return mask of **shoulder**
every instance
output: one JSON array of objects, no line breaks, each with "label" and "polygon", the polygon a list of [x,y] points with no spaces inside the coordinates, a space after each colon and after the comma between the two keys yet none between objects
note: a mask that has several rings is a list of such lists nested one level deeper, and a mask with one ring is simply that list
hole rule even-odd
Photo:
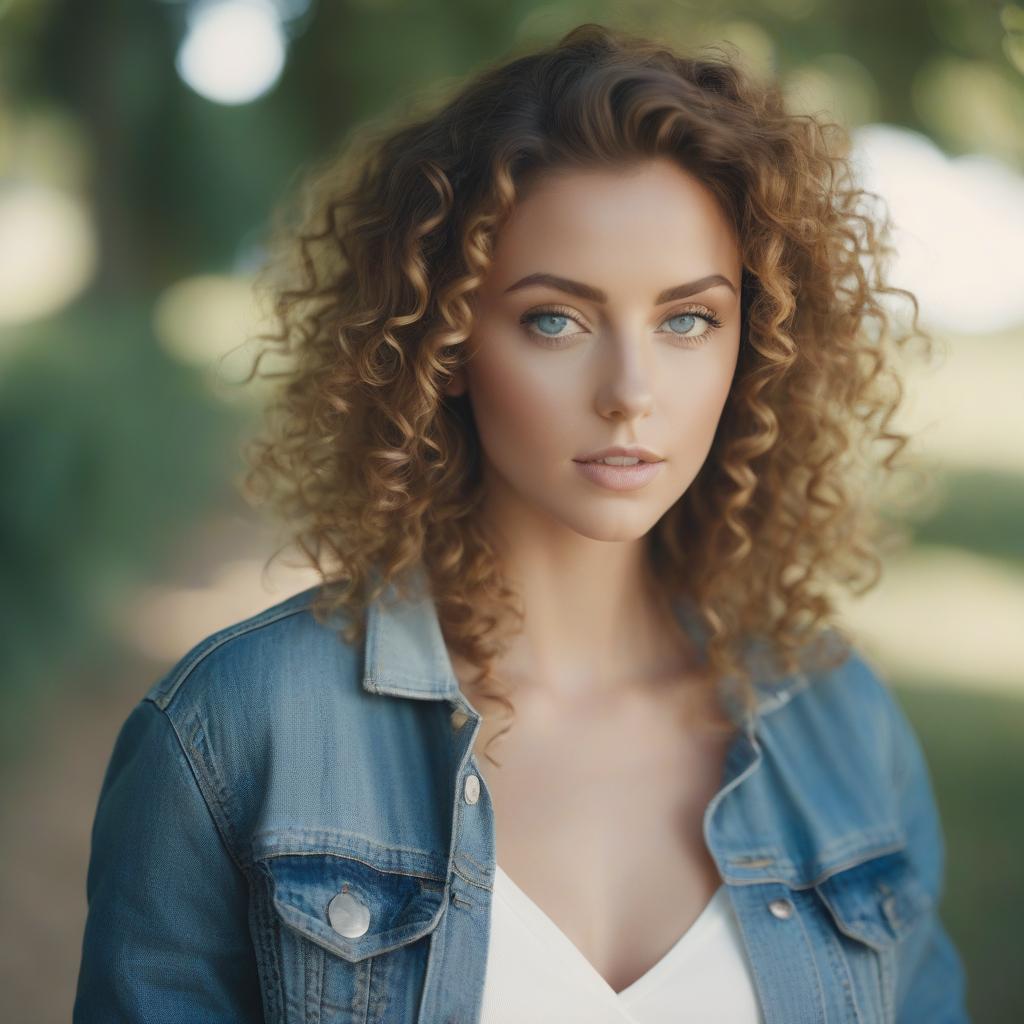
[{"label": "shoulder", "polygon": [[276,603],[255,614],[210,633],[181,656],[147,691],[142,700],[153,703],[178,726],[188,722],[216,723],[246,715],[251,719],[262,712],[300,702],[305,697],[315,699],[327,686],[343,694],[346,682],[358,684],[359,652],[343,639],[340,619],[318,622],[311,607],[320,587],[313,586]]},{"label": "shoulder", "polygon": [[803,808],[817,837],[819,857],[827,851],[838,859],[891,847],[906,849],[928,887],[937,893],[942,869],[942,837],[928,767],[918,736],[892,689],[873,659],[851,644],[840,662],[830,668],[793,677],[762,700],[758,733],[769,774],[797,808]]},{"label": "shoulder", "polygon": [[[874,662],[854,647],[838,665],[795,682],[764,720],[765,754],[778,767],[779,791],[791,794],[783,833],[793,850],[813,849],[813,867],[804,878],[816,885],[844,932],[884,950],[897,949],[895,1003],[903,1017],[965,1021],[963,965],[938,913],[945,889],[946,840],[927,758],[914,726]],[[790,823],[800,820],[801,828],[794,830]]]},{"label": "shoulder", "polygon": [[[319,587],[312,587],[203,637],[148,689],[132,714],[138,720],[158,723],[150,737],[132,734],[132,747],[150,751],[153,765],[166,764],[167,746],[156,746],[155,737],[173,737],[234,859],[244,866],[251,856],[251,838],[257,830],[296,820],[321,822],[323,792],[345,793],[343,779],[357,769],[366,749],[360,738],[386,705],[363,690],[363,645],[347,643],[342,631],[347,621],[337,613],[318,621],[312,608]],[[139,786],[145,791],[164,784],[155,770]]]},{"label": "shoulder", "polygon": [[897,771],[897,750],[906,721],[896,696],[875,661],[854,644],[843,647],[836,663],[825,669],[811,670],[793,675],[777,686],[763,687],[759,695],[759,709],[767,732],[786,732],[794,742],[799,735],[808,741],[817,738],[841,745],[856,757],[865,759],[893,774]]}]

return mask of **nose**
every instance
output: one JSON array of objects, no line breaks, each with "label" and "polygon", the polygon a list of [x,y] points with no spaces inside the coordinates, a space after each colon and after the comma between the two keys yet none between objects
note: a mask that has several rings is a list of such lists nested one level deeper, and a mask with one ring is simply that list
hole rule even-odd
[{"label": "nose", "polygon": [[600,380],[595,402],[598,413],[607,418],[635,419],[649,415],[654,404],[654,376],[657,371],[649,346],[631,335],[615,339],[609,347],[609,353],[600,371]]}]

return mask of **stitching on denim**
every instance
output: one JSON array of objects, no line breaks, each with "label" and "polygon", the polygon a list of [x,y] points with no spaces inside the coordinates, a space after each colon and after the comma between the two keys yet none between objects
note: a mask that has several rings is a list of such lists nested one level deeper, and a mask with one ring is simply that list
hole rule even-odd
[{"label": "stitching on denim", "polygon": [[[820,925],[825,933],[825,947],[833,970],[840,979],[841,985],[849,1006],[853,1012],[854,1018],[859,1024],[863,1024],[864,1019],[857,1001],[848,960],[834,926],[823,920]],[[829,912],[825,911],[826,917]]]},{"label": "stitching on denim", "polygon": [[395,844],[386,844],[366,834],[347,830],[329,829],[282,828],[262,830],[254,836],[254,840],[283,836],[296,838],[300,841],[317,841],[322,838],[326,840],[354,838],[364,841],[380,850],[425,855],[429,856],[431,852],[419,847],[413,847]]},{"label": "stitching on denim", "polygon": [[[438,685],[436,677],[421,677],[404,673],[400,676],[390,673],[369,673],[363,678],[368,681],[372,690],[377,693],[420,699],[438,699],[446,697],[453,697],[455,692],[451,686]],[[412,689],[402,684],[421,684],[425,689]]]},{"label": "stitching on denim", "polygon": [[[404,681],[424,686],[437,692],[452,690],[452,680],[446,672],[446,657],[440,655],[435,646],[429,644],[432,656],[431,675],[421,676],[403,670],[399,675],[384,673],[368,677],[374,682],[380,681],[386,683],[391,679],[399,684]],[[394,624],[383,612],[391,608],[407,606],[407,602],[388,603],[384,597],[379,608],[375,608],[372,652],[373,656],[368,658],[368,665],[377,665],[379,647],[389,636],[388,632]],[[439,629],[434,629],[434,639],[443,642]],[[423,595],[412,597],[413,602],[423,601]],[[436,616],[430,602],[426,607]]]},{"label": "stitching on denim", "polygon": [[[448,854],[451,868],[455,871],[455,851],[459,850],[463,832],[463,802],[457,795],[454,804],[452,835]],[[455,778],[459,779],[463,777],[466,764],[473,761],[472,745],[475,740],[475,735],[465,741],[465,748],[459,763],[456,769]]]},{"label": "stitching on denim", "polygon": [[384,1012],[388,1003],[387,966],[383,957],[392,955],[406,947],[402,946],[386,953],[378,953],[368,958],[367,963],[367,980],[368,995],[366,1011],[366,1020],[376,1022],[384,1020]]},{"label": "stitching on denim", "polygon": [[883,1019],[887,1021],[895,1019],[894,1006],[894,977],[893,968],[896,955],[895,946],[875,955],[875,962],[878,974],[883,1008]]},{"label": "stitching on denim", "polygon": [[[876,950],[881,950],[891,945],[895,940],[887,937],[882,939],[875,937],[872,927],[878,923],[870,918],[860,917],[845,917],[833,900],[829,898],[827,893],[818,888],[818,895],[831,914],[838,929],[849,937]],[[859,933],[853,931],[858,925],[862,929],[867,928],[867,935],[863,930]]]},{"label": "stitching on denim", "polygon": [[452,867],[453,873],[457,875],[463,880],[477,888],[490,893],[494,887],[490,884],[484,883],[468,875],[459,869],[458,865],[453,860]]},{"label": "stitching on denim", "polygon": [[190,747],[204,773],[197,772],[201,787],[206,786],[211,804],[211,811],[216,810],[223,820],[224,833],[232,849],[232,856],[243,871],[248,868],[248,860],[241,852],[242,845],[229,811],[229,796],[215,765],[203,723],[197,716],[190,743]]},{"label": "stitching on denim", "polygon": [[727,857],[727,859],[733,866],[742,868],[753,869],[766,867],[775,863],[776,859],[775,855],[767,856],[760,856],[748,854],[739,856]]},{"label": "stitching on denim", "polygon": [[818,848],[818,859],[824,859],[830,856],[837,856],[851,849],[856,850],[863,850],[870,843],[874,841],[881,841],[889,845],[896,843],[905,844],[905,837],[897,827],[890,825],[879,825],[856,830],[857,831],[833,840]]},{"label": "stitching on denim", "polygon": [[465,860],[471,863],[473,867],[477,868],[485,878],[490,876],[490,873],[487,868],[466,852],[462,851],[458,855]]},{"label": "stitching on denim", "polygon": [[[323,855],[355,860],[379,871],[427,879],[443,883],[446,879],[447,860],[419,848],[382,844],[360,833],[325,830],[305,830],[281,829],[261,832],[252,840],[252,854],[257,861],[264,861],[281,856],[308,855],[312,856]],[[395,855],[399,856],[404,853],[417,857],[424,862],[443,861],[446,868],[439,871],[432,871],[428,868],[409,868],[398,865]],[[277,836],[295,839],[295,844],[284,844],[282,848],[256,853],[257,847]],[[354,851],[344,841],[349,838],[363,841],[369,849],[365,855]],[[306,843],[319,844],[312,848],[307,848]],[[386,859],[388,866],[383,866]]]},{"label": "stitching on denim", "polygon": [[263,955],[259,960],[266,972],[269,1020],[285,1022],[285,996],[283,990],[283,953],[280,942],[280,926],[270,909],[270,900],[269,879],[256,872],[253,883],[253,894],[258,933]]},{"label": "stitching on denim", "polygon": [[828,1020],[823,983],[817,963],[813,955],[813,948],[807,928],[802,918],[799,901],[794,901],[795,911],[793,917],[799,925],[805,941],[805,954],[812,966],[817,985],[817,990],[822,1021]]},{"label": "stitching on denim", "polygon": [[156,693],[146,697],[162,710],[167,711],[183,684],[197,667],[211,654],[224,644],[242,635],[308,610],[309,600],[293,608],[288,602],[296,601],[308,592],[303,591],[289,598],[283,606],[276,606],[241,622],[225,628],[206,638],[192,652],[188,653],[173,675],[155,687]]},{"label": "stitching on denim", "polygon": [[[793,882],[789,883],[793,889],[803,890],[817,886],[851,868],[894,852],[899,852],[905,848],[904,843],[896,843],[889,846],[872,849],[865,851],[858,851],[858,856],[846,861],[842,861],[832,865],[809,881],[804,883]],[[864,853],[863,857],[859,853]]]},{"label": "stitching on denim", "polygon": [[770,991],[769,983],[770,975],[763,972],[763,962],[756,948],[751,945],[747,929],[744,922],[744,914],[739,912],[727,884],[727,891],[739,924],[740,937],[746,952],[746,959],[754,977],[759,998],[764,994]]},{"label": "stitching on denim", "polygon": [[[195,780],[199,795],[214,825],[221,842],[232,861],[244,877],[247,875],[246,867],[236,852],[236,846],[233,828],[229,819],[219,801],[216,785],[212,784],[197,767],[189,753],[189,747],[184,742],[176,724],[170,716],[153,702],[149,701],[168,724],[177,743],[181,756]],[[198,735],[202,729],[201,724],[193,732],[193,736]],[[214,813],[214,805],[221,815]]]},{"label": "stitching on denim", "polygon": [[[809,882],[790,882],[795,888],[808,888],[849,869],[905,849],[906,843],[903,838],[898,838],[882,845],[874,846],[856,841],[834,844],[824,847],[819,851],[813,863],[818,869],[817,873]],[[874,836],[881,840],[893,834],[882,830],[866,830],[864,834],[868,838]],[[791,861],[781,860],[782,865],[787,868],[795,875],[802,875]],[[844,857],[840,855],[848,851],[849,855]]]},{"label": "stitching on denim", "polygon": [[307,1024],[321,1024],[322,1013],[324,964],[326,951],[321,947],[311,944],[307,944],[302,947],[304,952],[305,1014]]},{"label": "stitching on denim", "polygon": [[285,852],[266,854],[259,859],[268,862],[279,858],[299,856],[328,856],[335,857],[340,860],[355,861],[383,874],[401,876],[438,882],[443,884],[445,876],[441,875],[425,874],[399,869],[385,869],[374,863],[352,854],[341,854],[331,851],[289,851]]},{"label": "stitching on denim", "polygon": [[[334,977],[350,978],[352,983],[350,1001],[346,1007],[327,997],[323,982],[321,983],[320,1020],[323,1024],[342,1018],[346,1021],[357,1021],[357,1015],[361,1015],[364,1021],[368,1021],[369,977],[369,964],[373,957],[357,962],[348,962],[336,957],[317,943],[302,935],[300,941],[320,950],[324,963],[324,974],[329,970]],[[326,959],[330,953],[331,959]]]},{"label": "stitching on denim", "polygon": [[424,1021],[428,1020],[426,1013],[431,994],[438,987],[433,984],[434,976],[440,974],[444,957],[444,951],[447,940],[446,933],[448,918],[447,911],[442,916],[436,928],[431,931],[427,954],[427,960],[416,1019],[418,1021]]},{"label": "stitching on denim", "polygon": [[368,1024],[369,1020],[370,978],[372,967],[372,957],[361,961],[357,964],[356,979],[353,998],[354,999],[353,1012],[361,1012],[364,1024]]}]

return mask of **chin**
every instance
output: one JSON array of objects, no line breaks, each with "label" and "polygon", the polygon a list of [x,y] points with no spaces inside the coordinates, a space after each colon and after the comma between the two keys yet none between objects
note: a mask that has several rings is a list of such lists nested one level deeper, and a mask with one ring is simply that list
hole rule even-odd
[{"label": "chin", "polygon": [[650,512],[644,508],[631,508],[567,517],[557,516],[564,525],[578,534],[592,540],[613,543],[638,541],[648,534],[664,511]]}]

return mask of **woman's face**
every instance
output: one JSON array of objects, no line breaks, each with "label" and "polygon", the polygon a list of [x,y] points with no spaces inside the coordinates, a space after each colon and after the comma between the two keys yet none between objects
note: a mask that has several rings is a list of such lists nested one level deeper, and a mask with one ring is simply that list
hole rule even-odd
[{"label": "woman's face", "polygon": [[[696,178],[665,158],[647,160],[629,169],[561,170],[536,181],[496,237],[493,263],[475,299],[476,314],[466,367],[449,385],[449,394],[468,392],[483,452],[487,507],[507,526],[525,527],[530,521],[563,526],[595,540],[634,540],[644,535],[688,488],[708,454],[733,377],[739,347],[741,258],[733,232],[712,194]],[[636,470],[607,470],[623,480],[602,483],[594,466],[582,470],[579,460],[610,445],[644,445],[663,459],[641,484]]]}]

